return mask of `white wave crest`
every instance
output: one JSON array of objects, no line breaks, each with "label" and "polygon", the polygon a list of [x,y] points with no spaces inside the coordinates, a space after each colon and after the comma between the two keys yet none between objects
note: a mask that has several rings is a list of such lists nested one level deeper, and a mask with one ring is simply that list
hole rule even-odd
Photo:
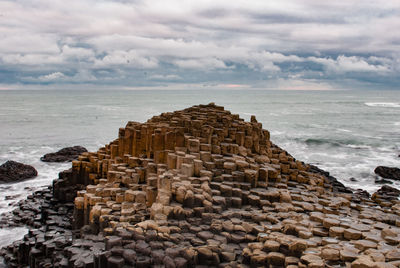
[{"label": "white wave crest", "polygon": [[396,108],[400,108],[400,103],[390,102],[366,102],[365,105],[372,107],[379,107]]}]

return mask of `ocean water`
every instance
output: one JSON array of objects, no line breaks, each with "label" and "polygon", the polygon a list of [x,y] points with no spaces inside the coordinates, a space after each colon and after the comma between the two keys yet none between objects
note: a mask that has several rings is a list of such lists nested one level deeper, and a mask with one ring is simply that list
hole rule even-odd
[{"label": "ocean water", "polygon": [[[202,90],[176,91],[172,90],[146,91],[110,90],[106,91],[70,90],[62,91],[39,90],[35,91],[0,91],[0,165],[9,159],[33,165],[39,172],[38,178],[14,184],[0,184],[0,213],[12,210],[18,201],[25,198],[33,191],[48,186],[60,171],[70,167],[69,163],[42,163],[39,158],[46,153],[53,152],[66,146],[81,145],[92,151],[116,138],[118,134],[118,128],[124,126],[129,121],[144,122],[152,116],[164,112],[182,109],[196,104],[214,102],[247,120],[253,115],[271,132],[271,140],[300,160],[315,164],[331,173],[347,186],[364,189],[372,193],[382,185],[375,184],[374,168],[379,165],[400,167],[400,91],[280,91],[240,90],[222,91]],[[21,238],[27,230],[19,228],[10,231],[0,227],[0,246],[8,244],[13,240]],[[392,186],[400,188],[400,182],[394,182]]]}]

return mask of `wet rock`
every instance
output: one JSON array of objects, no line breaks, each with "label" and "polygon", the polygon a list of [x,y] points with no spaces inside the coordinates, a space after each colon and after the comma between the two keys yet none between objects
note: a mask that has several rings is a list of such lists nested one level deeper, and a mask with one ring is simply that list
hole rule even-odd
[{"label": "wet rock", "polygon": [[379,195],[383,197],[381,198],[392,199],[396,198],[400,196],[400,190],[397,189],[393,187],[387,185],[383,185],[376,193],[375,192],[372,198],[377,198]]},{"label": "wet rock", "polygon": [[41,161],[46,162],[70,162],[77,159],[82,153],[87,152],[87,149],[81,146],[75,146],[71,147],[67,147],[60,150],[56,152],[52,153],[45,154],[45,155],[41,157]]},{"label": "wet rock", "polygon": [[389,180],[385,179],[380,179],[377,177],[376,177],[374,182],[376,183],[374,184],[393,184],[393,182]]},{"label": "wet rock", "polygon": [[10,160],[0,166],[0,183],[9,183],[16,182],[29,179],[34,177],[38,174],[35,168],[29,165]]},{"label": "wet rock", "polygon": [[365,190],[361,189],[356,189],[354,193],[355,197],[368,199],[371,196],[370,193]]},{"label": "wet rock", "polygon": [[378,175],[384,178],[396,180],[400,180],[400,169],[395,167],[391,167],[379,166],[375,168],[374,172]]}]

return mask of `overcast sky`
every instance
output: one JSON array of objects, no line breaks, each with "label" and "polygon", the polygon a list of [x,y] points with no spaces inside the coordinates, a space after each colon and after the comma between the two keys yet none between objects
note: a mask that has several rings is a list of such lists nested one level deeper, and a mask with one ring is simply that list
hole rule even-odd
[{"label": "overcast sky", "polygon": [[357,0],[322,1],[318,0],[289,1],[215,0],[188,1],[152,0],[135,1],[62,0],[0,0],[0,89],[21,88],[216,88],[322,89],[350,89],[354,88],[377,89],[400,89],[400,0],[377,1]]}]

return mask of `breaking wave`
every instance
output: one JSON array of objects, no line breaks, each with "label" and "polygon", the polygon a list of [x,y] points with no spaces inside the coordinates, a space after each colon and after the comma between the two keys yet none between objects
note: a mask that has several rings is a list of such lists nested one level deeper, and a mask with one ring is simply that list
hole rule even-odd
[{"label": "breaking wave", "polygon": [[322,138],[309,138],[303,141],[309,146],[324,146],[324,145],[332,147],[345,147],[355,149],[370,149],[371,147],[367,145],[362,144],[360,141],[350,139],[348,140],[334,140]]},{"label": "breaking wave", "polygon": [[400,108],[400,103],[390,102],[366,102],[365,105],[372,107],[379,107],[396,108]]}]

